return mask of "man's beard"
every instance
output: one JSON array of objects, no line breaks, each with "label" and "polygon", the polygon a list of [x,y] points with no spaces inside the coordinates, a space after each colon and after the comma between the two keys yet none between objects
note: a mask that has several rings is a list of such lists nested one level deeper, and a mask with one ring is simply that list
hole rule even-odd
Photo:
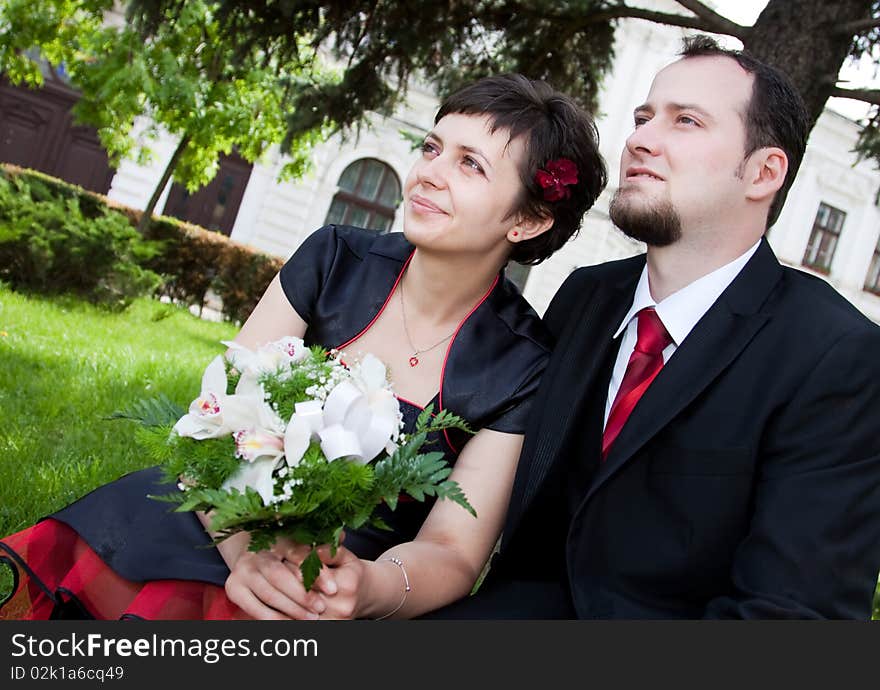
[{"label": "man's beard", "polygon": [[681,236],[681,219],[672,204],[668,199],[650,201],[642,206],[635,199],[627,198],[628,192],[619,187],[610,203],[609,212],[612,222],[629,237],[641,241],[650,246],[659,247],[667,246],[677,241]]}]

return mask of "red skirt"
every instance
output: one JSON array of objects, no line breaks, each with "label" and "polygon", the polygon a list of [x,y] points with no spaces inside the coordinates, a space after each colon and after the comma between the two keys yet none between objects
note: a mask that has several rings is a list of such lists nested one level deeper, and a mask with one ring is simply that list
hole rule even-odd
[{"label": "red skirt", "polygon": [[173,579],[135,582],[124,579],[107,566],[101,559],[75,531],[64,523],[51,519],[47,519],[0,541],[0,561],[7,563],[13,570],[13,592],[0,606],[0,619],[31,620],[86,618],[105,620],[129,619],[170,620],[223,620],[247,618],[245,614],[227,598],[223,588],[213,584]]}]

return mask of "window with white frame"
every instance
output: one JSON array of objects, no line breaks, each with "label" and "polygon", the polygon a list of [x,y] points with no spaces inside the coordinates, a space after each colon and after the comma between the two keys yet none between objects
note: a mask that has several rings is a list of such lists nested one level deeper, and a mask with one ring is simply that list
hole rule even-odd
[{"label": "window with white frame", "polygon": [[341,224],[352,225],[384,232],[389,231],[394,221],[396,209],[401,199],[401,187],[397,176],[390,166],[376,159],[366,158],[355,161],[344,170],[338,182],[338,190],[332,201],[325,220],[325,224]]},{"label": "window with white frame", "polygon": [[846,213],[827,204],[820,203],[816,216],[808,245],[803,258],[803,265],[825,273],[829,273],[834,254],[846,215]]}]

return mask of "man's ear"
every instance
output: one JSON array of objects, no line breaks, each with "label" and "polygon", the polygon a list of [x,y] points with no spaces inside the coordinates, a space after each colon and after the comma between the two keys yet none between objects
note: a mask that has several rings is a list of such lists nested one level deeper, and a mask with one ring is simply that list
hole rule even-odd
[{"label": "man's ear", "polygon": [[756,150],[746,163],[746,171],[748,186],[746,193],[746,198],[754,201],[758,201],[768,198],[772,198],[784,183],[788,167],[787,157],[784,151],[777,147],[767,147]]},{"label": "man's ear", "polygon": [[520,218],[514,227],[509,230],[507,234],[507,239],[511,242],[516,243],[533,239],[547,231],[553,226],[555,219],[551,216],[544,218],[538,218],[530,216]]}]

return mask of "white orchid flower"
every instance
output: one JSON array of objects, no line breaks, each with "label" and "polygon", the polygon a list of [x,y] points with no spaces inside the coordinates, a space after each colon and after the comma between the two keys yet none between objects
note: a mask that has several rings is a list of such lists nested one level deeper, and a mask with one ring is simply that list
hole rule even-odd
[{"label": "white orchid flower", "polygon": [[268,431],[255,429],[238,430],[233,435],[236,445],[236,455],[246,461],[251,462],[267,457],[278,458],[284,454],[284,445],[281,437]]},{"label": "white orchid flower", "polygon": [[[301,338],[289,336],[267,343],[253,351],[237,343],[230,341],[221,341],[230,348],[226,356],[234,367],[240,372],[241,376],[238,386],[251,387],[262,374],[278,374],[282,380],[289,375],[289,366],[299,362],[309,357],[311,353]],[[236,394],[243,392],[236,388]]]},{"label": "white orchid flower", "polygon": [[386,417],[395,417],[396,425],[388,440],[387,452],[392,453],[396,446],[402,424],[402,416],[398,401],[388,385],[385,366],[379,359],[372,355],[367,355],[352,372],[353,379],[367,397],[369,406],[373,413]]},{"label": "white orchid flower", "polygon": [[227,380],[223,357],[218,355],[208,366],[203,375],[200,394],[191,404],[187,414],[180,418],[173,428],[178,435],[199,440],[221,437],[241,429],[262,426],[259,422],[266,421],[267,416],[266,405],[261,395],[226,395]]},{"label": "white orchid flower", "polygon": [[373,355],[367,354],[360,364],[352,369],[350,378],[336,385],[325,400],[318,435],[323,453],[329,461],[345,456],[362,465],[370,462],[389,446],[399,433],[401,415],[398,401],[387,387],[385,365]]},{"label": "white orchid flower", "polygon": [[284,447],[282,437],[278,434],[262,429],[245,429],[233,434],[236,445],[236,455],[246,461],[221,485],[223,490],[236,489],[243,493],[250,487],[259,493],[264,505],[269,505],[274,493],[274,472],[283,461]]},{"label": "white orchid flower", "polygon": [[249,462],[242,463],[233,475],[222,484],[221,488],[225,490],[236,489],[244,494],[248,486],[259,493],[264,505],[270,505],[274,490],[274,481],[273,472],[282,461],[280,457],[265,457]]}]

